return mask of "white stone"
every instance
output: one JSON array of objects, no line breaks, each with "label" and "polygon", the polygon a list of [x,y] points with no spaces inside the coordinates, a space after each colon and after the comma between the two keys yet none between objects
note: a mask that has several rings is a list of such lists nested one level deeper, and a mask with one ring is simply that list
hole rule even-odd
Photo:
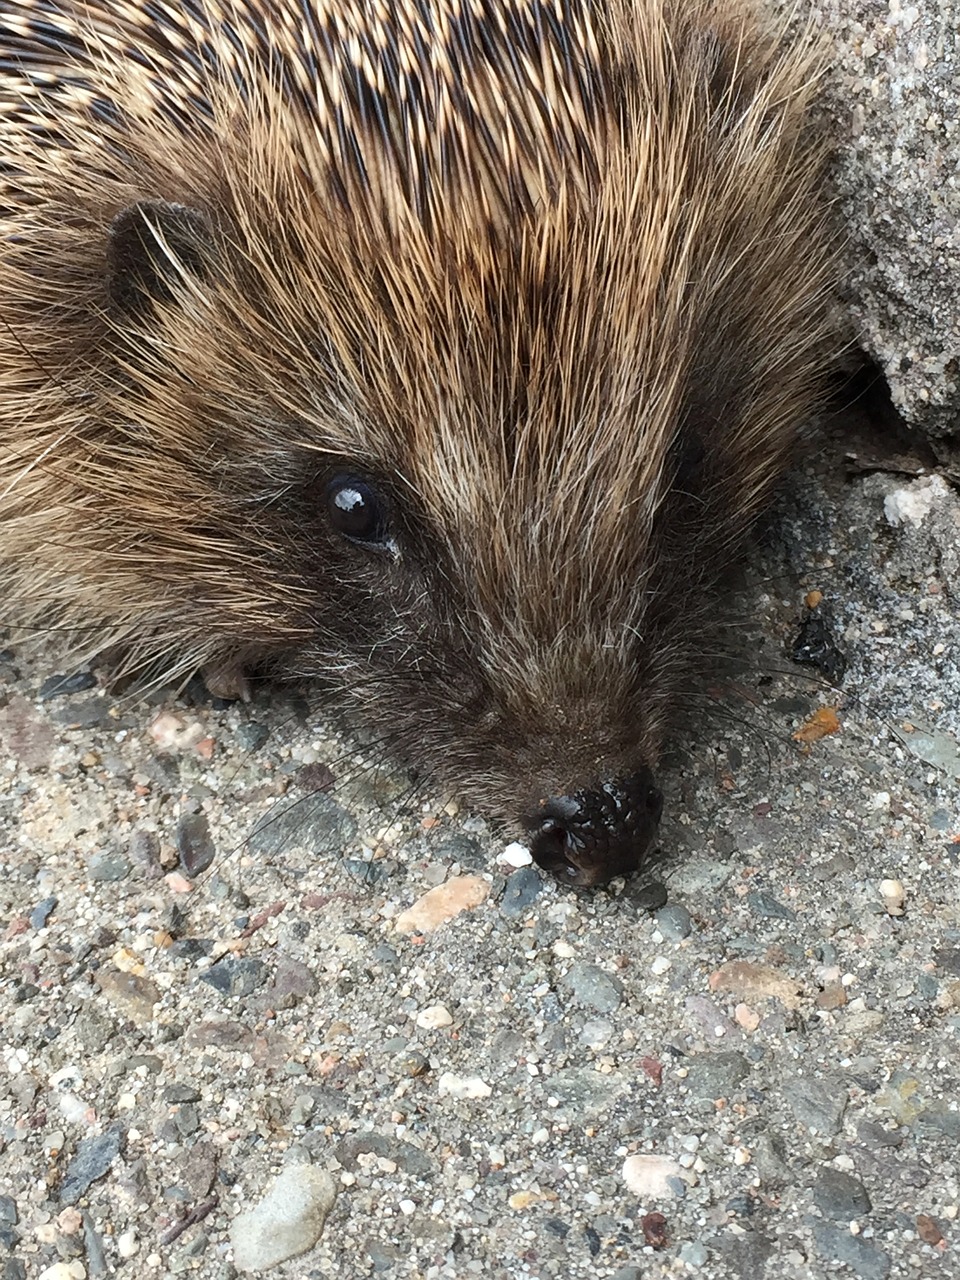
[{"label": "white stone", "polygon": [[135,1230],[129,1230],[122,1233],[117,1239],[117,1247],[120,1257],[124,1259],[130,1259],[136,1255],[139,1249],[139,1242]]},{"label": "white stone", "polygon": [[885,909],[889,915],[898,916],[903,914],[905,898],[905,888],[902,882],[896,879],[883,879],[879,885],[879,891],[884,903]]},{"label": "white stone", "polygon": [[446,1071],[439,1077],[438,1086],[440,1094],[463,1099],[485,1099],[491,1096],[492,1088],[477,1076],[467,1077],[462,1077]]},{"label": "white stone", "polygon": [[61,1262],[51,1265],[38,1274],[37,1280],[85,1280],[87,1273],[83,1263],[77,1259],[69,1263]]},{"label": "white stone", "polygon": [[499,856],[498,860],[515,868],[530,865],[533,861],[531,853],[527,847],[517,842],[512,842],[506,846]]},{"label": "white stone", "polygon": [[629,1191],[645,1204],[677,1196],[677,1190],[669,1183],[672,1178],[680,1178],[688,1182],[691,1176],[676,1160],[652,1154],[636,1154],[625,1159],[622,1171],[622,1177]]},{"label": "white stone", "polygon": [[260,1270],[269,1268],[305,1252],[317,1243],[336,1194],[335,1184],[328,1173],[308,1164],[296,1164],[286,1168],[278,1175],[258,1205],[239,1214],[229,1230],[234,1253],[234,1265],[240,1270]]},{"label": "white stone", "polygon": [[453,1022],[453,1017],[445,1006],[439,1004],[422,1008],[416,1015],[416,1025],[422,1029],[432,1030],[450,1026]]}]

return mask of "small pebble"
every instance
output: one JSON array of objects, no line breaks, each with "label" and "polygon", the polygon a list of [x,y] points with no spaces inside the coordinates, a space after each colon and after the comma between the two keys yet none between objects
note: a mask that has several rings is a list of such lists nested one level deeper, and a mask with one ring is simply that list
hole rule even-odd
[{"label": "small pebble", "polygon": [[814,1224],[814,1239],[819,1253],[825,1263],[844,1263],[862,1280],[885,1280],[890,1274],[890,1258],[875,1242],[851,1233],[848,1227],[821,1221]]},{"label": "small pebble", "polygon": [[657,927],[665,940],[672,942],[679,942],[685,938],[691,933],[692,921],[690,913],[685,907],[675,904],[663,906],[656,914]]},{"label": "small pebble", "polygon": [[678,1256],[688,1267],[699,1269],[705,1265],[709,1256],[707,1248],[700,1241],[685,1242],[680,1248]]},{"label": "small pebble", "polygon": [[438,1079],[438,1089],[440,1094],[463,1099],[486,1099],[492,1095],[492,1087],[476,1076],[463,1077],[450,1072],[445,1072]]},{"label": "small pebble", "polygon": [[210,867],[216,855],[215,845],[210,830],[208,819],[203,813],[183,813],[178,820],[175,839],[181,866],[187,876],[193,878]]},{"label": "small pebble", "polygon": [[756,916],[761,918],[770,919],[779,919],[791,921],[795,919],[795,913],[767,892],[760,890],[748,892],[746,900]]},{"label": "small pebble", "polygon": [[239,746],[245,751],[253,753],[263,746],[269,737],[269,729],[259,722],[251,721],[241,724],[236,731],[236,736]]},{"label": "small pebble", "polygon": [[608,973],[598,965],[586,962],[582,962],[573,965],[561,981],[561,986],[566,990],[580,1003],[602,1014],[614,1013],[621,1005],[625,991],[623,982],[616,976]]},{"label": "small pebble", "polygon": [[231,996],[245,996],[250,994],[265,982],[268,972],[264,962],[255,957],[234,957],[230,956],[220,961],[201,974],[201,980],[207,983],[223,994]]},{"label": "small pebble", "polygon": [[629,1191],[644,1204],[675,1198],[678,1194],[675,1178],[682,1180],[690,1176],[676,1160],[652,1154],[637,1154],[627,1157],[622,1168],[622,1177]]},{"label": "small pebble", "polygon": [[872,1206],[867,1192],[860,1181],[850,1174],[838,1169],[827,1167],[820,1170],[814,1183],[812,1193],[814,1204],[826,1216],[844,1223],[870,1213]]},{"label": "small pebble", "polygon": [[74,673],[54,675],[47,678],[42,682],[36,695],[40,701],[46,701],[56,697],[73,694],[95,688],[97,681],[93,673],[88,671],[82,671]]},{"label": "small pebble", "polygon": [[420,1010],[417,1014],[415,1020],[417,1026],[422,1029],[434,1030],[452,1025],[453,1018],[448,1009],[442,1005],[433,1005]]},{"label": "small pebble", "polygon": [[87,862],[87,872],[92,882],[97,883],[116,883],[128,877],[132,869],[129,860],[121,853],[111,850],[102,850],[91,855]]},{"label": "small pebble", "polygon": [[632,900],[638,909],[654,913],[664,906],[668,898],[668,892],[665,886],[659,881],[648,881],[635,889],[632,893]]},{"label": "small pebble", "polygon": [[395,930],[402,933],[429,933],[464,911],[475,909],[484,903],[490,894],[490,882],[480,876],[458,876],[429,890],[409,908],[398,915],[394,922]]},{"label": "small pebble", "polygon": [[537,868],[531,864],[520,868],[507,878],[500,906],[501,914],[508,918],[514,918],[525,915],[533,903],[544,890],[545,880]]},{"label": "small pebble", "polygon": [[889,915],[897,917],[904,915],[905,888],[901,880],[891,879],[883,879],[879,885],[879,891],[886,911]]},{"label": "small pebble", "polygon": [[150,735],[161,750],[173,753],[189,751],[205,736],[203,727],[199,721],[188,721],[183,717],[171,712],[161,712],[149,727]]},{"label": "small pebble", "polygon": [[311,1165],[299,1163],[284,1168],[255,1207],[241,1212],[234,1220],[229,1231],[234,1253],[234,1265],[240,1270],[261,1270],[271,1268],[312,1248],[319,1239],[336,1195],[336,1187],[329,1174]]},{"label": "small pebble", "polygon": [[37,1280],[86,1280],[87,1272],[83,1263],[79,1259],[75,1259],[71,1262],[59,1262],[52,1265],[39,1272]]},{"label": "small pebble", "polygon": [[117,1249],[121,1258],[127,1260],[136,1256],[139,1250],[139,1241],[136,1232],[132,1229],[124,1232],[117,1237]]},{"label": "small pebble", "polygon": [[784,1083],[782,1089],[784,1098],[800,1123],[822,1135],[831,1135],[839,1132],[849,1097],[848,1089],[842,1079],[836,1075],[828,1074],[818,1078],[797,1075]]},{"label": "small pebble", "polygon": [[31,912],[29,918],[31,926],[35,929],[41,929],[45,926],[49,917],[56,908],[58,901],[57,897],[49,897],[44,899],[35,906]]},{"label": "small pebble", "polygon": [[92,1183],[107,1173],[121,1148],[122,1133],[119,1127],[113,1127],[104,1134],[84,1139],[78,1144],[76,1153],[66,1169],[60,1191],[61,1202],[66,1205],[74,1205],[86,1192]]},{"label": "small pebble", "polygon": [[500,854],[498,860],[514,868],[529,866],[533,860],[529,849],[520,843],[514,842],[506,846]]}]

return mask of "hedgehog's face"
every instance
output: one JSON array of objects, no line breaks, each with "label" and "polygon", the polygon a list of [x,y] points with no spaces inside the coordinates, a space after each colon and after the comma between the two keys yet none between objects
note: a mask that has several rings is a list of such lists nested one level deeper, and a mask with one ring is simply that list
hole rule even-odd
[{"label": "hedgehog's face", "polygon": [[[635,622],[642,616],[642,592],[630,591],[632,583],[654,579],[645,569],[621,582],[615,564],[596,563],[597,546],[585,530],[579,563],[576,545],[566,545],[564,567],[542,554],[531,561],[529,535],[544,516],[543,501],[527,505],[517,537],[517,512],[501,514],[499,528],[484,540],[498,550],[476,549],[476,532],[440,523],[438,492],[425,497],[423,469],[410,465],[406,477],[345,466],[346,459],[316,476],[325,540],[312,638],[294,657],[295,669],[335,680],[343,700],[358,720],[393,752],[477,805],[482,812],[523,831],[539,864],[570,885],[589,886],[638,869],[655,836],[663,802],[651,772],[675,681],[664,673],[684,664],[675,636],[645,641]],[[536,536],[550,543],[549,522]],[[544,494],[556,477],[543,473]],[[551,572],[546,592],[541,585],[550,560]],[[509,486],[499,496],[503,504],[512,501]]]},{"label": "hedgehog's face", "polygon": [[[135,325],[155,350],[177,354],[146,372],[140,431],[149,439],[152,413],[164,464],[188,452],[175,500],[186,505],[189,484],[204,550],[193,555],[183,588],[190,601],[200,599],[213,674],[249,664],[324,680],[351,717],[389,752],[528,836],[536,861],[567,883],[590,886],[637,869],[655,837],[662,803],[653,776],[666,723],[695,668],[713,579],[737,520],[730,512],[742,460],[729,453],[737,422],[717,456],[699,429],[704,387],[644,356],[645,335],[624,307],[612,319],[588,312],[596,298],[574,296],[562,279],[525,281],[500,262],[486,262],[477,301],[422,280],[373,305],[370,280],[349,281],[356,296],[334,299],[353,325],[348,329],[330,299],[310,295],[311,278],[238,307],[239,283],[195,306],[193,244],[210,234],[197,214],[183,208],[150,206],[122,214],[112,231],[113,295],[133,318],[146,293],[151,312]],[[176,253],[177,280],[149,242],[151,236]],[[737,389],[724,388],[722,401],[733,408]],[[291,309],[290,293],[308,302]]]}]

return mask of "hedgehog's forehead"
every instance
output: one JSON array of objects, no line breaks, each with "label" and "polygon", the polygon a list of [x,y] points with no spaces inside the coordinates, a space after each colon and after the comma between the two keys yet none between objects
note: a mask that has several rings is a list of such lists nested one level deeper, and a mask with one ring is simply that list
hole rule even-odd
[{"label": "hedgehog's forehead", "polygon": [[[204,65],[184,67],[185,78],[196,77],[195,96],[211,98],[215,133],[228,149],[239,132],[244,146],[267,157],[257,169],[272,174],[284,155],[302,166],[307,185],[361,217],[381,218],[405,235],[412,219],[428,228],[445,224],[453,206],[470,204],[482,222],[500,224],[552,197],[557,175],[581,189],[596,185],[611,110],[609,77],[603,75],[593,0],[500,0],[494,5],[468,0],[419,0],[415,3],[346,3],[342,0],[314,0],[309,6],[267,6],[264,28],[239,31],[239,50],[214,29],[203,41],[218,69],[212,85]],[[236,83],[246,94],[237,122]],[[189,97],[190,84],[176,83],[174,93]],[[164,95],[169,89],[152,84],[149,93]]]}]

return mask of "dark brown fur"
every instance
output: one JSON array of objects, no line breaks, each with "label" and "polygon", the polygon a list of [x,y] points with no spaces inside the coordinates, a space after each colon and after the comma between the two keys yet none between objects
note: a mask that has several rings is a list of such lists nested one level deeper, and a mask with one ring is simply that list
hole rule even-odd
[{"label": "dark brown fur", "polygon": [[[798,432],[819,403],[830,336],[824,316],[836,261],[823,187],[824,147],[808,122],[819,57],[809,41],[790,42],[739,0],[316,1],[307,21],[299,4],[190,0],[152,21],[130,0],[0,2],[0,144],[5,182],[0,278],[0,513],[5,615],[13,622],[66,629],[80,658],[110,651],[121,673],[178,679],[200,666],[236,688],[247,670],[324,678],[353,719],[491,814],[511,820],[549,794],[566,794],[655,762],[669,717],[699,665],[716,585],[792,455]],[[330,476],[364,476],[381,496],[390,529],[380,548],[352,544],[330,527],[324,498]]]}]

